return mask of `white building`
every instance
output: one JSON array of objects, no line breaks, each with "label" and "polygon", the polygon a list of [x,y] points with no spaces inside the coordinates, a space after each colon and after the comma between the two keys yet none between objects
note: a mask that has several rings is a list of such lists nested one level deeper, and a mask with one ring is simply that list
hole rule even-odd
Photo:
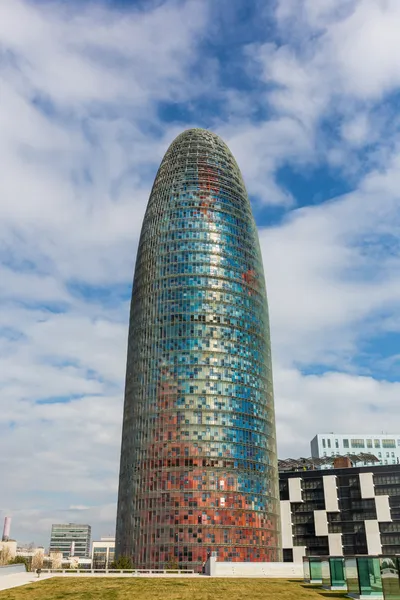
[{"label": "white building", "polygon": [[115,537],[101,537],[99,541],[93,541],[92,546],[92,568],[97,569],[109,568],[111,564],[114,560],[115,550]]},{"label": "white building", "polygon": [[[400,461],[400,434],[338,434],[333,433],[318,434],[310,441],[312,458],[320,458],[338,455],[355,454],[365,453],[375,455],[381,465],[398,464]],[[375,463],[367,461],[363,465],[368,466]]]}]

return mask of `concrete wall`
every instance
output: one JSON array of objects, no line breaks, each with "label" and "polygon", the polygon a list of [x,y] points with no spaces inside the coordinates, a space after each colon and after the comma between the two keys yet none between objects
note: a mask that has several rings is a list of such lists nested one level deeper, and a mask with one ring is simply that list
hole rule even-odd
[{"label": "concrete wall", "polygon": [[380,495],[375,497],[375,502],[377,514],[377,522],[392,522],[389,500],[389,495]]},{"label": "concrete wall", "polygon": [[373,472],[364,472],[359,474],[360,487],[361,493],[361,498],[366,499],[371,499],[375,497],[375,491],[373,479]]},{"label": "concrete wall", "polygon": [[301,563],[302,565],[302,560],[305,555],[306,557],[306,547],[302,546],[296,546],[294,547],[293,548],[293,559],[294,563]]},{"label": "concrete wall", "polygon": [[251,577],[282,578],[286,579],[291,578],[303,578],[303,567],[302,563],[264,562],[257,563],[253,562],[217,562],[214,556],[208,559],[205,570],[206,574],[215,577]]},{"label": "concrete wall", "polygon": [[326,510],[314,510],[314,514],[315,534],[317,536],[328,536],[328,525],[327,514]]},{"label": "concrete wall", "polygon": [[292,518],[290,501],[280,501],[281,521],[282,548],[292,548],[293,546],[292,522]]},{"label": "concrete wall", "polygon": [[382,553],[382,548],[379,528],[379,524],[377,520],[364,520],[366,533],[368,554],[373,555],[377,555]]},{"label": "concrete wall", "polygon": [[302,489],[301,484],[302,480],[300,476],[295,478],[291,478],[288,480],[289,492],[289,498],[290,502],[303,502],[302,493]]},{"label": "concrete wall", "polygon": [[0,577],[2,576],[21,573],[25,573],[26,572],[26,568],[24,564],[14,564],[16,565],[12,565],[0,566]]},{"label": "concrete wall", "polygon": [[342,534],[340,533],[328,533],[329,552],[331,556],[343,556]]},{"label": "concrete wall", "polygon": [[339,512],[339,507],[337,494],[336,475],[328,475],[323,477],[323,481],[325,504],[325,508],[327,512]]},{"label": "concrete wall", "polygon": [[312,457],[319,457],[319,452],[318,439],[316,435],[310,442],[311,454]]}]

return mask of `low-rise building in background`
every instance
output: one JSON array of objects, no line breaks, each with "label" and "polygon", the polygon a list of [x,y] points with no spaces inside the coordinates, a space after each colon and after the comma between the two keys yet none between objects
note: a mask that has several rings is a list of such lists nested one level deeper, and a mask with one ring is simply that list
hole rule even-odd
[{"label": "low-rise building in background", "polygon": [[[310,441],[311,449],[311,454],[313,458],[332,457],[336,455],[357,454],[363,453],[376,456],[380,464],[384,465],[393,464],[398,464],[400,461],[400,434],[359,434],[355,433],[345,434],[327,433],[323,434],[319,433]],[[363,466],[369,466],[364,464]]]},{"label": "low-rise building in background", "polygon": [[114,560],[115,552],[115,537],[101,537],[99,541],[93,541],[92,546],[92,569],[102,569],[109,568]]},{"label": "low-rise building in background", "polygon": [[72,557],[89,558],[90,556],[91,526],[86,524],[78,524],[71,523],[67,524],[56,524],[52,525],[49,552],[62,552],[64,558]]}]

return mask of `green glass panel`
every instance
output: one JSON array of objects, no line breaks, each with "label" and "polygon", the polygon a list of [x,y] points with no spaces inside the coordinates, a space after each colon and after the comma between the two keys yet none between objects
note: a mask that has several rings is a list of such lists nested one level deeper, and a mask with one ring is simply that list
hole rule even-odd
[{"label": "green glass panel", "polygon": [[310,580],[310,566],[309,559],[305,557],[303,559],[303,568],[304,580],[305,582],[309,582]]},{"label": "green glass panel", "polygon": [[330,573],[329,563],[329,559],[324,557],[321,561],[321,572],[322,586],[330,588],[331,584]]},{"label": "green glass panel", "polygon": [[383,596],[381,575],[380,572],[380,562],[379,558],[371,558],[363,557],[361,558],[357,558],[359,580],[361,595],[368,596],[368,595],[379,596]]},{"label": "green glass panel", "polygon": [[332,587],[344,587],[346,584],[344,569],[344,558],[330,558],[329,560],[330,564],[331,584]]},{"label": "green glass panel", "polygon": [[345,560],[345,574],[348,591],[349,594],[358,595],[360,594],[360,590],[359,586],[357,566],[357,562],[356,558],[346,557]]},{"label": "green glass panel", "polygon": [[320,559],[314,559],[310,558],[310,580],[311,582],[316,581],[322,581],[321,563]]},{"label": "green glass panel", "polygon": [[389,557],[390,556],[380,558],[380,567],[383,590],[385,600],[400,600],[400,590],[399,567],[398,560],[395,556]]}]

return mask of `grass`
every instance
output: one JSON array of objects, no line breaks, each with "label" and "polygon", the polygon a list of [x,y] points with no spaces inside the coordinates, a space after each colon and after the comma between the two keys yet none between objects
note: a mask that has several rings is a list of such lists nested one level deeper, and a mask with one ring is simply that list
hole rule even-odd
[{"label": "grass", "polygon": [[59,577],[0,592],[0,600],[246,600],[319,600],[345,598],[345,593],[328,592],[311,585],[305,585],[301,581],[291,580],[250,579],[172,578],[139,578],[135,579],[121,578],[87,578]]}]

